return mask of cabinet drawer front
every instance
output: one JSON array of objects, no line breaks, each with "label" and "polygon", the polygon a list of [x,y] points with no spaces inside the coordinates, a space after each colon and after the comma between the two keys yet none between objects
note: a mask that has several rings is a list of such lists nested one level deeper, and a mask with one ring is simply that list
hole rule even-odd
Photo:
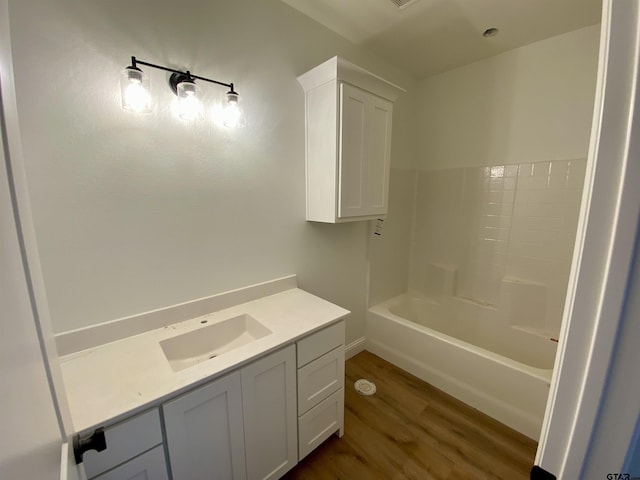
[{"label": "cabinet drawer front", "polygon": [[308,412],[299,418],[298,424],[299,430],[299,460],[301,460],[312,451],[326,439],[337,431],[342,429],[344,425],[344,389],[340,389]]},{"label": "cabinet drawer front", "polygon": [[297,342],[297,366],[299,368],[339,346],[344,344],[345,332],[345,322],[342,320]]},{"label": "cabinet drawer front", "polygon": [[105,429],[106,450],[99,452],[92,450],[85,453],[82,459],[88,479],[94,477],[162,443],[162,433],[158,409],[152,409],[133,418],[106,428]]},{"label": "cabinet drawer front", "polygon": [[164,453],[162,444],[151,450],[95,478],[95,480],[168,480],[168,477]]},{"label": "cabinet drawer front", "polygon": [[344,385],[344,347],[341,346],[306,365],[298,370],[298,413],[301,415],[319,403]]}]

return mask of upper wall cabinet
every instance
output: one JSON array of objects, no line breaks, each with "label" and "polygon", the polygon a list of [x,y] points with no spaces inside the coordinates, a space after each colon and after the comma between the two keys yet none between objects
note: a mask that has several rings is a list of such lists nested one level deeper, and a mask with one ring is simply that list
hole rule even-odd
[{"label": "upper wall cabinet", "polygon": [[334,57],[297,78],[305,90],[306,134],[306,218],[310,221],[333,223],[374,219],[387,213],[393,102],[405,90],[339,57]]}]

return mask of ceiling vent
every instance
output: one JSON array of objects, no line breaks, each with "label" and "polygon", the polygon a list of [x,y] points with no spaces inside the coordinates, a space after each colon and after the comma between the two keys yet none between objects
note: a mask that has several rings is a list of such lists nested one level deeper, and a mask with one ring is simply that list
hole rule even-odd
[{"label": "ceiling vent", "polygon": [[392,4],[394,4],[397,8],[402,9],[403,9],[416,2],[418,0],[390,0]]}]

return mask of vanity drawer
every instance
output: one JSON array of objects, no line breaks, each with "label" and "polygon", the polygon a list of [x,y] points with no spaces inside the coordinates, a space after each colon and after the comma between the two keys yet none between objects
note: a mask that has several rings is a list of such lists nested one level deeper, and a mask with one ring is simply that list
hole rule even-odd
[{"label": "vanity drawer", "polygon": [[298,412],[300,416],[319,403],[331,394],[344,386],[344,346],[341,346],[313,361],[298,370]]},{"label": "vanity drawer", "polygon": [[93,480],[138,480],[142,479],[157,480],[168,480],[167,468],[164,453],[163,446],[160,445],[139,456],[109,471],[98,476]]},{"label": "vanity drawer", "polygon": [[345,322],[342,320],[309,336],[308,336],[297,342],[297,366],[300,368],[310,362],[339,346],[344,344],[345,334]]},{"label": "vanity drawer", "polygon": [[342,436],[342,430],[344,426],[344,389],[341,388],[305,414],[299,417],[298,426],[299,432],[298,436],[299,446],[299,461],[312,451],[326,439],[338,430]]},{"label": "vanity drawer", "polygon": [[158,409],[153,409],[125,421],[113,425],[105,429],[106,450],[99,452],[92,450],[86,452],[83,457],[84,468],[88,478],[90,479],[147,451],[163,442],[160,420]]}]

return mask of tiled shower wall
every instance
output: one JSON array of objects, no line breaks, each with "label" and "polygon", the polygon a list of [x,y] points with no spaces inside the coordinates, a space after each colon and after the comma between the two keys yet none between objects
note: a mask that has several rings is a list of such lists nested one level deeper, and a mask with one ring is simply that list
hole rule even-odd
[{"label": "tiled shower wall", "polygon": [[[530,320],[523,326],[554,336],[559,332],[573,249],[585,170],[586,159],[462,168],[418,172],[414,225],[411,252],[409,291],[429,295],[429,285],[433,283],[433,266],[455,272],[454,295],[487,306],[500,308],[505,299],[505,283],[532,286],[531,292],[543,292],[543,298],[527,299],[539,310],[532,325]],[[521,324],[517,317],[511,323]]]}]

